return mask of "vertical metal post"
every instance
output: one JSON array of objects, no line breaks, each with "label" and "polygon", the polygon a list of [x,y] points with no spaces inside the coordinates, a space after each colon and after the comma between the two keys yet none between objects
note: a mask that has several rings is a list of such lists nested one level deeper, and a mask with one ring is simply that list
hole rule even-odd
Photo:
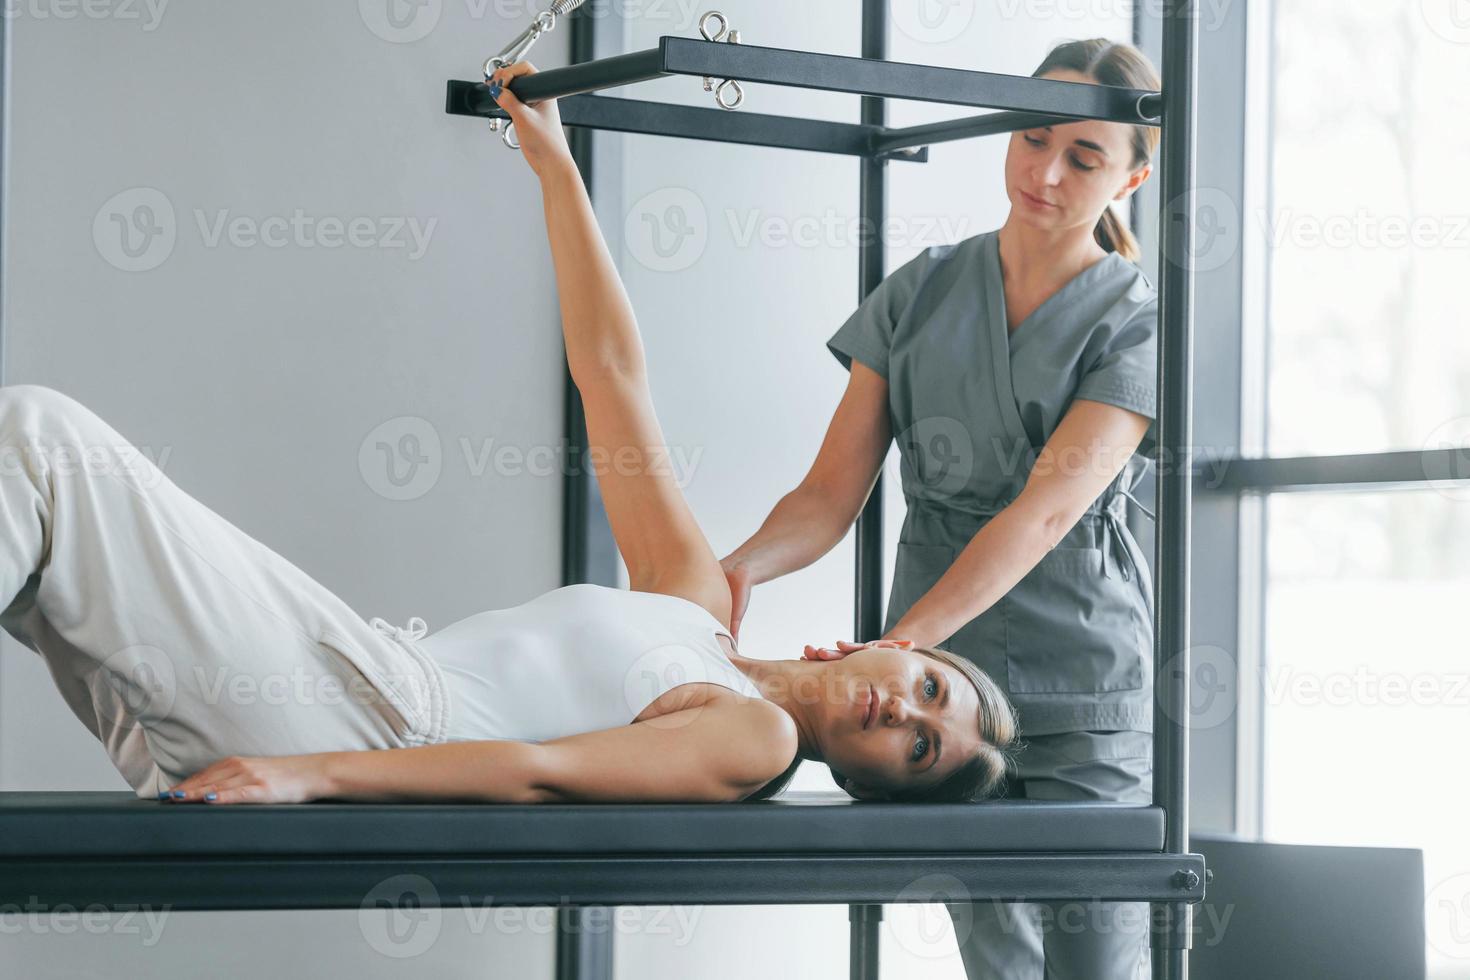
[{"label": "vertical metal post", "polygon": [[[879,639],[883,626],[883,480],[880,474],[856,524],[855,586],[854,609],[856,641]],[[883,280],[885,273],[885,247],[880,232],[886,213],[886,161],[867,156],[861,161],[860,186],[859,301],[867,297]],[[883,915],[882,905],[850,905],[850,980],[877,980],[879,973],[879,925]],[[888,0],[863,0],[862,14],[861,57],[882,60],[887,56]],[[886,122],[886,107],[883,98],[862,97],[860,123],[882,127]]]},{"label": "vertical metal post", "polygon": [[[883,480],[879,478],[856,524],[855,611],[855,639],[861,642],[879,638],[883,624]],[[884,280],[886,254],[880,231],[886,212],[886,160],[864,157],[861,164],[860,192],[859,301],[865,298]],[[886,59],[887,0],[863,0],[862,54],[864,58]],[[885,104],[881,98],[862,97],[861,117],[862,124],[881,126],[885,124]]]},{"label": "vertical metal post", "polygon": [[[1160,450],[1156,599],[1156,691],[1154,711],[1155,751],[1153,799],[1166,813],[1165,853],[1188,852],[1188,709],[1190,649],[1190,523],[1191,487],[1188,451],[1192,441],[1192,246],[1194,211],[1194,128],[1196,101],[1197,10],[1195,0],[1167,0],[1164,6],[1162,83],[1163,87],[1162,180],[1160,218],[1160,333],[1158,353]],[[1153,904],[1151,939],[1155,980],[1185,980],[1192,908],[1185,902],[1161,902]]]},{"label": "vertical metal post", "polygon": [[880,943],[879,927],[883,917],[883,905],[850,905],[849,910],[850,932],[850,980],[878,980]]},{"label": "vertical metal post", "polygon": [[558,980],[613,980],[612,908],[604,906],[568,906],[558,908],[555,950],[555,975]]}]

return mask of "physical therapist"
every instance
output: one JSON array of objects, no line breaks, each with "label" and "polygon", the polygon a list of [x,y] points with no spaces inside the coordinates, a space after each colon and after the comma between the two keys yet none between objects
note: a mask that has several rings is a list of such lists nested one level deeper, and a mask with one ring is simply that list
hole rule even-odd
[{"label": "physical therapist", "polygon": [[[898,440],[905,510],[883,640],[943,646],[974,661],[1004,688],[1020,715],[1022,744],[1006,789],[1010,798],[1150,802],[1152,769],[1152,586],[1143,554],[1125,522],[1126,507],[1156,445],[1156,292],[1138,266],[1139,246],[1112,211],[1149,177],[1158,128],[1085,120],[1012,133],[1003,170],[1010,211],[1002,227],[950,245],[931,247],[886,277],[827,343],[851,377],[813,465],[799,487],[781,499],[757,533],[722,562],[732,588],[736,634],[755,586],[811,564],[841,541],[864,507],[893,438]],[[969,980],[1057,977],[1112,978],[1148,977],[1147,904],[950,902],[948,906]],[[1033,76],[1156,91],[1161,82],[1149,59],[1131,45],[1095,39],[1062,43],[1048,55]],[[839,657],[860,646],[843,642],[834,650],[807,648],[807,657]],[[851,782],[845,788],[860,799],[873,795]]]}]

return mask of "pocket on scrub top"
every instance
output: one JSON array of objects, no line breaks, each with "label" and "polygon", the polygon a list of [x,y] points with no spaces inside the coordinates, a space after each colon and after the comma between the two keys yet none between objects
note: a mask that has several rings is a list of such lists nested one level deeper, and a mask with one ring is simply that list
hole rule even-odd
[{"label": "pocket on scrub top", "polygon": [[1012,693],[1094,693],[1135,690],[1143,686],[1145,658],[1149,656],[1146,615],[1137,585],[1119,575],[1103,576],[1101,550],[1093,547],[1069,548],[1056,547],[1049,552],[1000,602],[1004,609],[1008,687]]},{"label": "pocket on scrub top", "polygon": [[900,541],[897,548],[893,583],[890,595],[888,619],[884,629],[885,633],[943,576],[953,562],[956,553],[948,546],[905,543]]},{"label": "pocket on scrub top", "polygon": [[316,643],[342,665],[342,679],[345,686],[343,702],[380,715],[398,735],[408,737],[423,736],[427,727],[427,692],[423,672],[407,652],[395,647],[392,662],[384,664],[340,633],[326,628],[319,633]]}]

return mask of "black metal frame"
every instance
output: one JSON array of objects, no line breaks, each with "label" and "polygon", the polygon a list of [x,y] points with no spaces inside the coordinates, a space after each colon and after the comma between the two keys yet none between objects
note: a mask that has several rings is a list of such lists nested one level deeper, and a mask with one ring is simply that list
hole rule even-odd
[{"label": "black metal frame", "polygon": [[1426,484],[1470,480],[1470,459],[1463,448],[1320,456],[1255,458],[1233,457],[1222,461],[1218,478],[1207,477],[1203,466],[1195,465],[1196,479],[1203,490],[1235,493],[1252,492],[1269,493],[1325,490],[1348,491],[1397,489],[1423,489]]},{"label": "black metal frame", "polygon": [[[1195,0],[1166,0],[1163,12],[1163,91],[1159,93],[886,61],[887,0],[864,0],[861,58],[664,37],[656,48],[538,73],[513,86],[522,101],[559,98],[563,123],[577,129],[602,129],[841,154],[860,157],[860,215],[865,226],[886,212],[886,162],[891,159],[924,162],[928,144],[1083,118],[1162,126],[1161,186],[1159,216],[1160,375],[1159,448],[1161,458],[1184,459],[1191,440],[1192,306],[1191,234],[1194,199],[1194,128],[1198,26]],[[1186,977],[1192,903],[1202,898],[1206,872],[1200,855],[1188,854],[1188,708],[1191,467],[1174,465],[1157,474],[1154,802],[1165,814],[1166,839],[1161,858],[1173,868],[1166,888],[1132,890],[1131,897],[1155,903],[1151,938],[1155,978]],[[667,105],[584,93],[671,75],[692,75],[836,91],[863,96],[860,123],[849,124]],[[856,527],[855,624],[858,637],[878,636],[882,625],[882,481],[878,482]],[[828,893],[825,900],[850,902],[851,978],[877,978],[879,905],[897,895],[870,888],[862,895],[856,878],[849,892]],[[1051,898],[1089,899],[1141,885],[1145,856],[1120,854],[1085,858],[1101,877],[1085,881],[1064,871]],[[979,116],[899,129],[885,127],[886,98],[914,99],[998,110]],[[954,856],[977,870],[975,895],[1024,900],[1037,897],[1026,869],[1001,888],[995,856]],[[445,110],[454,115],[506,118],[482,83],[450,81]],[[860,244],[860,301],[883,280],[885,255],[881,241],[871,236]],[[1078,856],[1037,855],[1030,868],[1082,868]],[[746,901],[811,901],[772,887]],[[568,536],[577,537],[586,526],[567,526]]]},{"label": "black metal frame", "polygon": [[[322,855],[83,856],[5,860],[2,894],[12,910],[29,902],[40,908],[149,907],[179,911],[359,908],[382,882],[397,875],[418,875],[433,885],[418,901],[443,907],[553,905],[566,913],[583,911],[576,906],[780,904],[853,904],[876,928],[883,902],[912,891],[916,879],[939,875],[977,901],[1093,899],[1148,902],[1163,894],[1184,903],[1204,900],[1204,859],[1198,854],[1104,852],[1056,853],[906,853],[838,855],[775,851],[761,855],[497,856],[404,854],[400,856]],[[584,978],[590,974],[559,962],[558,976]],[[863,976],[876,977],[876,956]],[[577,933],[574,923],[559,932]],[[876,931],[869,945],[877,953]]]},{"label": "black metal frame", "polygon": [[[1155,804],[1165,811],[1166,838],[1163,851],[1130,853],[772,855],[755,857],[498,858],[305,859],[194,858],[182,874],[178,860],[92,858],[6,862],[8,886],[31,882],[38,894],[124,908],[151,902],[177,908],[358,907],[365,890],[397,870],[429,876],[445,895],[481,894],[494,879],[498,905],[555,901],[574,904],[851,902],[853,977],[876,977],[881,902],[894,901],[923,870],[955,875],[975,899],[1028,900],[1107,899],[1155,902],[1155,977],[1184,977],[1191,904],[1204,896],[1204,858],[1187,851],[1187,733],[1183,726],[1188,660],[1189,471],[1179,468],[1160,476],[1156,648],[1159,679],[1155,721]],[[923,157],[909,151],[919,144],[1013,130],[1048,117],[1149,123],[1161,115],[1164,126],[1160,316],[1160,449],[1182,459],[1190,431],[1190,216],[1192,212],[1192,132],[1196,28],[1192,0],[1168,0],[1162,94],[883,62],[886,0],[864,0],[862,59],[667,38],[656,49],[544,72],[516,86],[526,100],[584,92],[666,74],[704,75],[863,94],[863,122],[852,127],[745,117],[715,109],[673,112],[643,104],[592,97],[588,109],[576,108],[581,126],[846,153],[862,158],[861,208],[865,220],[880,217],[885,203],[886,159]],[[564,515],[572,534],[564,551],[564,576],[568,581],[608,580],[610,550],[586,535],[599,526],[595,482],[573,465]],[[881,626],[881,497],[876,489],[859,522],[856,599],[858,634],[875,636]],[[883,98],[908,98],[1000,109],[988,116],[896,131],[883,127]],[[559,941],[559,976],[607,973],[606,945]],[[863,296],[883,278],[882,244],[873,238],[860,252]],[[454,113],[496,115],[462,88]],[[581,404],[569,395],[567,433],[577,443]],[[573,150],[590,176],[589,144]]]},{"label": "black metal frame", "polygon": [[[513,90],[527,103],[556,97],[562,122],[567,126],[813,151],[880,159],[928,160],[925,145],[1086,118],[1157,125],[1163,97],[1146,91],[884,61],[866,41],[862,58],[662,37],[657,48],[541,72],[517,81]],[[672,75],[709,76],[864,95],[864,106],[890,97],[1001,110],[956,120],[889,130],[867,107],[859,124],[681,106],[584,93]],[[447,114],[508,119],[482,82],[449,81],[446,90]]]}]

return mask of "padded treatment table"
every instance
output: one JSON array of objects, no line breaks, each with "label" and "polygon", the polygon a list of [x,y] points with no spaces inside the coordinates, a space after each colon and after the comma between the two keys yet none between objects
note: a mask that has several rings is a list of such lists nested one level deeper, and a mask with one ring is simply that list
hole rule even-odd
[{"label": "padded treatment table", "polygon": [[240,805],[170,804],[119,792],[0,792],[0,907],[18,908],[166,906],[176,910],[359,908],[394,875],[422,875],[417,898],[423,905],[589,905],[870,903],[1091,898],[1118,900],[1198,902],[1204,895],[1202,856],[1164,854],[1164,811],[1149,805],[1015,800],[978,803],[861,803],[836,792],[789,792],[776,800],[725,804],[359,804]]}]

